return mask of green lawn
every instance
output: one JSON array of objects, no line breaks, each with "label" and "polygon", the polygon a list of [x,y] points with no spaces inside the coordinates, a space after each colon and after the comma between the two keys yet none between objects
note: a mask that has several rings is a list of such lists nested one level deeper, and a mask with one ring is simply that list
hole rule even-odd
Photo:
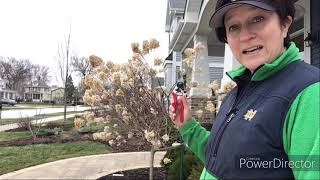
[{"label": "green lawn", "polygon": [[41,144],[24,146],[16,147],[18,146],[6,147],[0,147],[0,174],[4,174],[10,172],[32,166],[45,163],[68,158],[88,155],[101,154],[105,154],[111,152],[111,148],[102,144],[97,142],[87,141],[80,141],[76,142],[63,143],[51,144]]},{"label": "green lawn", "polygon": [[62,119],[54,121],[46,122],[45,124],[46,126],[51,125],[55,125],[59,126],[57,125],[68,124],[74,124],[74,117],[69,117],[71,118],[67,118],[65,122],[64,119]]},{"label": "green lawn", "polygon": [[6,141],[13,140],[26,137],[31,137],[31,133],[28,131],[20,131],[18,132],[0,132],[0,141]]},{"label": "green lawn", "polygon": [[[26,137],[31,137],[31,133],[28,131],[18,131],[16,132],[0,132],[0,141],[6,141],[13,140]],[[62,120],[54,121],[46,123],[46,126],[50,125],[51,126],[57,125],[58,126],[64,124],[73,124],[73,118],[67,118],[67,120],[65,121]],[[70,135],[76,135],[78,133],[76,129],[74,128],[72,128],[66,131],[62,131]],[[44,130],[47,127],[43,127]]]},{"label": "green lawn", "polygon": [[[0,132],[0,141],[4,141],[13,140],[26,137],[31,137],[31,133],[28,131],[19,131],[17,132]],[[47,128],[45,126],[57,126],[64,124],[74,124],[73,120],[75,119],[73,118],[67,118],[65,122],[63,119],[55,121],[53,121],[45,123],[45,125],[42,129],[43,129]],[[66,131],[62,131],[70,135],[74,135],[78,134],[78,131],[74,128],[72,128]]]}]

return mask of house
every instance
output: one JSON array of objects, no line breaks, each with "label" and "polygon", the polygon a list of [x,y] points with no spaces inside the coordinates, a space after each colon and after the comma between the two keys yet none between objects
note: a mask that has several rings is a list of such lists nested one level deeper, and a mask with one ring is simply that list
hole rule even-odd
[{"label": "house", "polygon": [[[204,69],[209,67],[208,71],[202,72],[207,74],[207,81],[211,81],[216,80],[221,81],[223,74],[223,68],[224,44],[217,41],[213,32],[209,32],[208,29],[209,26],[205,27],[200,27],[199,16],[201,10],[202,0],[168,0],[166,18],[165,31],[168,32],[170,41],[169,42],[169,54],[165,61],[164,65],[165,83],[166,87],[169,88],[174,85],[177,80],[181,78],[180,72],[184,69],[182,66],[181,60],[185,58],[182,52],[188,47],[192,47],[196,44],[200,42],[206,46],[205,52],[206,52],[205,56],[201,56],[206,59],[202,65],[198,67],[194,67],[194,69],[198,68],[203,69],[201,66],[205,67]],[[198,27],[200,33],[195,34]],[[194,77],[191,79],[198,79],[201,77]],[[187,76],[192,76],[191,74],[187,74]]]},{"label": "house", "polygon": [[52,87],[50,96],[51,102],[57,103],[58,104],[62,104],[64,101],[64,88],[60,87]]},{"label": "house", "polygon": [[[183,23],[185,4],[186,4],[186,0],[170,0],[172,1],[168,1],[167,5],[166,22],[165,27],[165,31],[168,32],[170,41],[169,43],[173,43],[172,39],[177,37],[177,33],[179,33],[179,29],[181,29],[182,21]],[[165,60],[163,65],[164,71],[164,84],[166,88],[167,89],[171,89],[171,87],[175,84],[178,79],[180,79],[180,73],[182,69],[182,53],[179,51],[171,51],[168,56]],[[170,47],[174,46],[170,44],[169,44]]]},{"label": "house", "polygon": [[[196,59],[198,63],[193,63],[191,74],[187,74],[192,80],[196,80],[200,83],[207,83],[215,79],[220,80],[222,85],[231,80],[225,73],[238,67],[239,63],[234,58],[227,44],[219,42],[213,29],[209,27],[209,21],[213,13],[217,0],[168,0],[166,17],[165,30],[169,36],[169,45],[168,56],[164,64],[165,84],[167,87],[172,86],[177,79],[177,68],[182,68],[181,59],[184,59],[182,52],[189,47],[193,47],[198,43],[202,43],[204,48]],[[291,38],[299,47],[302,60],[315,66],[320,67],[320,47],[319,43],[320,37],[320,10],[320,0],[295,0],[296,14],[295,20],[289,33]],[[189,97],[195,101],[201,102],[199,97],[204,96],[207,92],[207,88],[201,87],[192,87],[189,92]],[[197,69],[202,69],[202,73],[195,73]]]},{"label": "house", "polygon": [[7,89],[6,86],[6,81],[0,78],[0,99],[16,99],[17,93],[17,91]]},{"label": "house", "polygon": [[47,102],[51,101],[51,89],[45,82],[37,80],[35,82],[34,80],[31,84],[24,87],[24,101],[33,102]]}]

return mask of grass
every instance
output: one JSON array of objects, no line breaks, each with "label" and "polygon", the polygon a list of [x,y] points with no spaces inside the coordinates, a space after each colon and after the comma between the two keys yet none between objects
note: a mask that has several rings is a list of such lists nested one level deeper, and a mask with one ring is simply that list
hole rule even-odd
[{"label": "grass", "polygon": [[13,140],[26,137],[31,137],[31,133],[28,131],[20,131],[18,132],[0,132],[0,141],[6,141]]},{"label": "grass", "polygon": [[46,127],[47,126],[51,125],[55,125],[59,126],[57,125],[68,124],[74,124],[74,117],[69,117],[71,118],[67,118],[65,122],[64,119],[56,120],[57,121],[52,121],[44,123]]},{"label": "grass", "polygon": [[[17,131],[15,132],[0,132],[0,141],[6,141],[15,140],[20,138],[31,137],[31,133],[28,131]],[[56,125],[69,124],[73,124],[73,118],[68,118],[65,122],[62,120],[55,121],[46,123],[46,126],[50,125],[54,126]],[[71,135],[75,135],[79,133],[78,132],[75,128],[72,128],[66,131],[64,129],[63,133]],[[42,127],[42,129],[46,129],[46,127]]]},{"label": "grass", "polygon": [[[13,140],[26,137],[31,137],[31,133],[28,131],[18,131],[16,132],[0,132],[0,141],[6,141]],[[57,126],[65,124],[74,124],[73,119],[75,118],[67,118],[65,122],[63,119],[55,121],[53,121],[45,123],[45,125],[42,129],[43,129],[47,128],[45,126],[55,126],[55,125]],[[72,128],[63,132],[71,135],[75,135],[79,133],[78,132],[75,128]]]},{"label": "grass", "polygon": [[4,174],[10,172],[28,167],[36,165],[63,159],[82,156],[88,155],[101,154],[105,154],[110,152],[111,148],[101,143],[89,141],[79,141],[77,142],[62,143],[50,144],[41,144],[24,146],[16,147],[18,146],[4,147],[0,147],[0,174]]}]

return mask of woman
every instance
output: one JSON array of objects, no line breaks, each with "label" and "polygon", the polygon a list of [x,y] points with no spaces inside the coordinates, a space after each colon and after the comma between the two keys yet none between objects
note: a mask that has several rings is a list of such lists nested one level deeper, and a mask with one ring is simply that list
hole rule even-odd
[{"label": "woman", "polygon": [[[172,120],[177,126],[184,141],[194,153],[198,156],[205,166],[200,179],[319,179],[319,162],[315,162],[318,167],[303,167],[302,162],[310,161],[319,160],[319,103],[319,93],[320,89],[319,76],[319,69],[300,61],[299,50],[288,36],[288,30],[293,21],[295,12],[293,0],[218,0],[215,12],[210,21],[210,26],[215,29],[219,40],[228,44],[235,58],[242,66],[226,74],[238,85],[226,97],[222,103],[218,114],[213,123],[211,132],[206,131],[191,115],[185,95],[181,97],[184,104],[184,122],[180,123],[180,111],[171,105],[169,111]],[[299,168],[297,163],[289,166],[289,162],[297,162],[301,162]]]}]

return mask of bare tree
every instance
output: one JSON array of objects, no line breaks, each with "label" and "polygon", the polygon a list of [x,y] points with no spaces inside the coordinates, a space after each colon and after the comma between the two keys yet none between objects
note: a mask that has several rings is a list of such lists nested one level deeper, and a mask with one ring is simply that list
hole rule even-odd
[{"label": "bare tree", "polygon": [[[64,43],[59,43],[58,46],[58,55],[56,59],[57,61],[60,74],[60,76],[65,88],[67,82],[66,81],[69,74],[69,69],[70,51],[70,39],[71,31],[71,27],[70,25],[70,30],[68,36],[65,41]],[[66,87],[65,89],[64,87],[64,120],[66,120],[66,112],[67,104],[66,91]]]},{"label": "bare tree", "polygon": [[82,79],[84,78],[86,74],[90,73],[92,71],[92,67],[91,67],[89,62],[88,59],[89,58],[82,57],[78,57],[77,55],[73,55],[75,56],[72,56],[71,60],[71,64],[72,70],[81,76],[81,80]]},{"label": "bare tree", "polygon": [[32,72],[32,79],[35,80],[44,81],[42,82],[48,83],[50,82],[49,69],[49,67],[45,66],[37,65],[33,65]]},{"label": "bare tree", "polygon": [[27,59],[23,59],[17,60],[17,59],[13,57],[9,57],[5,58],[2,57],[0,60],[0,75],[3,79],[7,80],[7,86],[8,88],[13,90],[22,91],[23,89],[23,85],[27,82],[31,80],[32,75],[31,71],[33,66],[29,60]]},{"label": "bare tree", "polygon": [[62,43],[59,43],[58,46],[58,54],[56,58],[57,63],[58,67],[59,75],[58,75],[62,83],[63,86],[65,81],[66,67],[66,59],[67,59],[66,57],[65,48]]}]

